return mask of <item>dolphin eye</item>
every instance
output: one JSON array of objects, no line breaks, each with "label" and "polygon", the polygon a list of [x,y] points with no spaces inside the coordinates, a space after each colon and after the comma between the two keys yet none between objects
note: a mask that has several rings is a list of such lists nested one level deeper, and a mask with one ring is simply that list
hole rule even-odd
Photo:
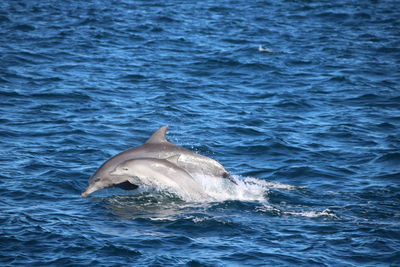
[{"label": "dolphin eye", "polygon": [[124,166],[123,170],[128,171],[129,169],[125,167]]}]

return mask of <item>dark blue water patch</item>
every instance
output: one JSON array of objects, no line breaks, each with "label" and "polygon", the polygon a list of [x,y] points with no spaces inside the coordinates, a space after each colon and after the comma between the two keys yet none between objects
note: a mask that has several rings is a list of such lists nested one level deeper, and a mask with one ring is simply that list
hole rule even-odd
[{"label": "dark blue water patch", "polygon": [[19,24],[21,25],[17,25],[11,29],[13,29],[13,30],[25,32],[34,31],[35,29],[35,27],[31,25],[25,24]]},{"label": "dark blue water patch", "polygon": [[384,155],[383,155],[375,159],[376,162],[382,163],[390,165],[396,165],[400,163],[400,153],[389,153]]}]

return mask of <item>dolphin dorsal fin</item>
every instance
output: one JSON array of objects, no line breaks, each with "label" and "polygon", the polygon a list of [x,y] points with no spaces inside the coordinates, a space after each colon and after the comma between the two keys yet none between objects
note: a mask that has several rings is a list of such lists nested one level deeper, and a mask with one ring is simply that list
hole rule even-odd
[{"label": "dolphin dorsal fin", "polygon": [[178,160],[180,156],[181,155],[174,155],[172,156],[171,156],[165,159],[166,160],[176,165],[178,165]]},{"label": "dolphin dorsal fin", "polygon": [[165,137],[166,132],[168,128],[168,126],[162,126],[155,132],[152,135],[145,143],[145,144],[154,143],[168,143],[168,142]]}]

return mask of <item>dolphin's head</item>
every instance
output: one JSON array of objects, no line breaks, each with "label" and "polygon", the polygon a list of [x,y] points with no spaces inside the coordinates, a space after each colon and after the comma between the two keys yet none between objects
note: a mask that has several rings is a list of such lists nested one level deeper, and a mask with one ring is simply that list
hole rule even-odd
[{"label": "dolphin's head", "polygon": [[90,194],[96,191],[107,187],[103,185],[106,183],[101,182],[103,179],[101,177],[93,175],[90,179],[89,181],[89,185],[84,192],[82,192],[81,196],[84,197],[85,197]]},{"label": "dolphin's head", "polygon": [[89,185],[86,189],[80,196],[85,197],[90,194],[96,191],[116,185],[124,182],[128,180],[127,179],[123,177],[102,176],[92,176],[90,180],[89,181]]},{"label": "dolphin's head", "polygon": [[123,176],[127,175],[132,174],[132,172],[133,168],[132,168],[125,162],[120,164],[111,172],[110,171],[110,175],[115,176]]},{"label": "dolphin's head", "polygon": [[88,187],[86,189],[80,196],[85,197],[90,194],[96,191],[114,186],[118,186],[119,187],[128,190],[135,189],[138,187],[135,185],[130,183],[131,178],[127,176],[110,174],[112,173],[109,172],[100,172],[98,171],[90,178]]}]

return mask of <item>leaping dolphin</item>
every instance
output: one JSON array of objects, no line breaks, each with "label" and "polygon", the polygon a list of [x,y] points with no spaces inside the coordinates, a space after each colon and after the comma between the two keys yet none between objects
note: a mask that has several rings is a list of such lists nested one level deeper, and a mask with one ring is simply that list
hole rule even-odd
[{"label": "leaping dolphin", "polygon": [[[114,156],[101,165],[89,180],[89,187],[81,194],[83,197],[99,189],[94,190],[96,182],[108,179],[113,175],[109,174],[120,164],[128,160],[138,158],[149,158],[164,159],[173,156],[179,156],[179,158],[176,162],[176,165],[184,170],[192,176],[197,175],[204,175],[223,178],[229,178],[228,173],[222,165],[213,159],[206,157],[171,143],[166,140],[165,136],[168,126],[162,126],[142,145],[137,147],[131,148]],[[113,185],[114,185],[126,190],[136,189],[137,185],[126,179],[122,181],[115,179]]]}]

